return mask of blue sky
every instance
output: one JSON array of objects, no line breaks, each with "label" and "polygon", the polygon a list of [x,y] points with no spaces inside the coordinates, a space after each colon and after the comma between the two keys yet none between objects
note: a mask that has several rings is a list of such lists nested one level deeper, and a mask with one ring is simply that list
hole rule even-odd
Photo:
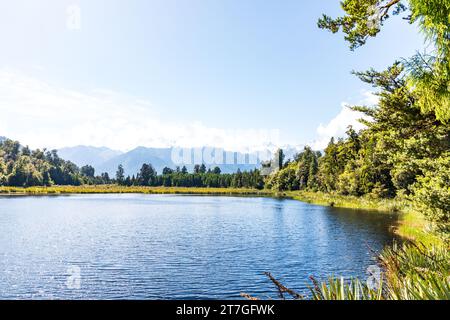
[{"label": "blue sky", "polygon": [[[392,19],[380,35],[355,52],[351,52],[341,35],[333,35],[317,28],[317,20],[323,12],[335,16],[340,14],[339,1],[259,0],[92,0],[88,1],[42,0],[36,1],[16,0],[0,2],[0,37],[2,41],[0,55],[0,106],[3,117],[0,121],[0,134],[23,140],[34,147],[58,147],[81,144],[103,145],[124,150],[140,145],[152,146],[200,144],[224,144],[227,148],[234,143],[256,145],[252,139],[234,137],[228,141],[226,135],[235,131],[279,129],[280,135],[279,144],[305,144],[339,133],[337,127],[350,116],[342,110],[342,104],[373,101],[364,85],[349,72],[354,69],[384,68],[400,57],[409,57],[424,46],[423,38],[414,27],[399,19]],[[73,15],[67,11],[70,4],[80,9],[80,24],[74,29],[67,24]]]}]

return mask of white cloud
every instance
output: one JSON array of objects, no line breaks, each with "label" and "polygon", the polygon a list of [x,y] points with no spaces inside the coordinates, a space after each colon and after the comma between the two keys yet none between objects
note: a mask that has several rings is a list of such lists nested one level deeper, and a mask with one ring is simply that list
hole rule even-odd
[{"label": "white cloud", "polygon": [[[358,120],[362,118],[368,120],[369,118],[362,113],[351,110],[348,103],[344,102],[341,105],[341,110],[338,115],[331,120],[328,124],[320,124],[317,130],[318,137],[311,146],[317,150],[323,150],[328,144],[332,137],[336,138],[345,136],[345,133],[350,125],[357,131],[363,129],[365,126]],[[373,106],[378,103],[379,97],[372,92],[365,90],[361,91],[363,97],[358,104],[369,106]]]},{"label": "white cloud", "polygon": [[0,134],[20,141],[34,148],[39,147],[57,148],[78,145],[104,146],[122,150],[128,150],[138,146],[159,147],[179,146],[186,147],[214,146],[236,151],[259,150],[268,143],[279,144],[277,131],[257,130],[246,129],[237,131],[208,127],[200,122],[188,123],[164,121],[158,117],[157,109],[147,101],[119,93],[106,90],[95,90],[88,93],[65,89],[19,73],[15,71],[0,69]]},{"label": "white cloud", "polygon": [[374,106],[378,104],[379,100],[379,96],[374,93],[374,92],[367,90],[362,90],[361,93],[362,94],[364,98],[360,101],[360,104],[368,106]]}]

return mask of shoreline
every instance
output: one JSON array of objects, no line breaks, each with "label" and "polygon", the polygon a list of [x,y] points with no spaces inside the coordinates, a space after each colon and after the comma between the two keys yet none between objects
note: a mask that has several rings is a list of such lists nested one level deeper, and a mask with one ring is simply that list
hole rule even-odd
[{"label": "shoreline", "polygon": [[0,196],[5,195],[57,195],[80,194],[165,194],[208,195],[263,195],[272,196],[273,192],[266,190],[247,189],[227,188],[208,188],[186,187],[151,187],[135,186],[127,187],[111,185],[99,186],[88,186],[64,186],[42,187],[31,187],[27,188],[15,187],[0,187]]},{"label": "shoreline", "polygon": [[62,186],[40,187],[0,187],[0,197],[5,196],[49,196],[85,194],[157,194],[190,195],[233,196],[251,196],[280,198],[295,200],[315,205],[358,210],[375,211],[382,213],[398,215],[398,222],[394,227],[394,233],[405,239],[413,241],[417,241],[429,244],[439,243],[441,241],[437,237],[425,231],[426,227],[426,222],[418,213],[413,211],[407,201],[396,199],[379,199],[364,197],[347,196],[330,193],[307,191],[285,191],[281,192],[265,189],[217,188],[177,187],[154,187],[132,186],[131,187],[112,185],[84,185],[80,186]]}]

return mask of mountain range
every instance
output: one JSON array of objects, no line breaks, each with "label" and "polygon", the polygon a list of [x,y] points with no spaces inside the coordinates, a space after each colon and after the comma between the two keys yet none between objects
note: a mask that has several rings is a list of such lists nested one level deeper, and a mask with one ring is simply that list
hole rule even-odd
[{"label": "mountain range", "polygon": [[[106,171],[110,176],[114,177],[118,167],[122,163],[126,175],[132,175],[137,174],[144,163],[151,163],[158,173],[162,173],[164,167],[168,167],[174,169],[178,166],[183,166],[176,163],[172,160],[173,148],[156,148],[138,147],[130,151],[126,152],[115,150],[105,147],[97,147],[80,145],[80,146],[62,148],[57,151],[61,158],[72,162],[81,167],[85,165],[90,165],[94,167],[97,175]],[[207,165],[206,163],[207,168],[219,167],[223,173],[232,173],[238,170],[245,171],[252,170],[261,166],[259,159],[256,163],[249,164],[249,156],[239,152],[233,152],[234,164],[229,164]],[[283,149],[287,159],[291,158],[300,151],[300,147],[285,146]],[[193,172],[194,164],[185,165],[189,172]],[[0,143],[6,140],[6,137],[0,136]],[[238,163],[237,159],[246,159],[242,161]],[[229,159],[225,156],[224,158]]]},{"label": "mountain range", "polygon": [[[97,174],[107,172],[110,176],[114,176],[119,165],[122,164],[126,175],[131,175],[138,173],[143,163],[151,163],[158,173],[161,173],[164,167],[175,169],[179,164],[174,163],[172,159],[172,148],[155,148],[139,147],[127,152],[123,152],[103,147],[77,146],[75,147],[69,147],[58,150],[60,157],[66,160],[70,160],[80,167],[88,164],[94,167]],[[242,153],[237,152],[233,155],[237,159],[247,159],[246,164],[223,164],[207,166],[207,168],[218,166],[223,173],[232,173],[238,170],[247,171],[260,167],[260,160],[255,164],[249,164],[248,157]],[[291,158],[297,151],[296,147],[285,150],[287,158]],[[194,164],[186,165],[188,171],[192,172]]]}]

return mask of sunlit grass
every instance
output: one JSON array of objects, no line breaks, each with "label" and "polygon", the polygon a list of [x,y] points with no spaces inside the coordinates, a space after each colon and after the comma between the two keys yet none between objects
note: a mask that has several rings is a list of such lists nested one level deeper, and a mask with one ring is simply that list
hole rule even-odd
[{"label": "sunlit grass", "polygon": [[13,187],[0,187],[0,194],[31,195],[72,194],[119,194],[123,193],[150,194],[193,194],[216,195],[272,195],[272,191],[264,190],[237,188],[210,188],[166,187],[153,187],[131,186],[131,187],[112,185],[99,185],[95,186],[87,185],[82,186],[62,186],[40,187],[31,187],[27,188]]},{"label": "sunlit grass", "polygon": [[366,197],[345,196],[334,193],[329,193],[306,191],[292,191],[290,192],[284,192],[285,195],[297,200],[309,203],[328,206],[344,208],[361,209],[378,211],[383,212],[400,212],[405,210],[408,205],[406,201],[395,199],[381,199]]},{"label": "sunlit grass", "polygon": [[432,230],[431,226],[421,214],[417,211],[409,210],[402,214],[398,226],[397,233],[404,238],[408,239],[415,242],[421,243],[428,247],[436,245],[440,245],[443,243],[442,239],[437,236]]}]

